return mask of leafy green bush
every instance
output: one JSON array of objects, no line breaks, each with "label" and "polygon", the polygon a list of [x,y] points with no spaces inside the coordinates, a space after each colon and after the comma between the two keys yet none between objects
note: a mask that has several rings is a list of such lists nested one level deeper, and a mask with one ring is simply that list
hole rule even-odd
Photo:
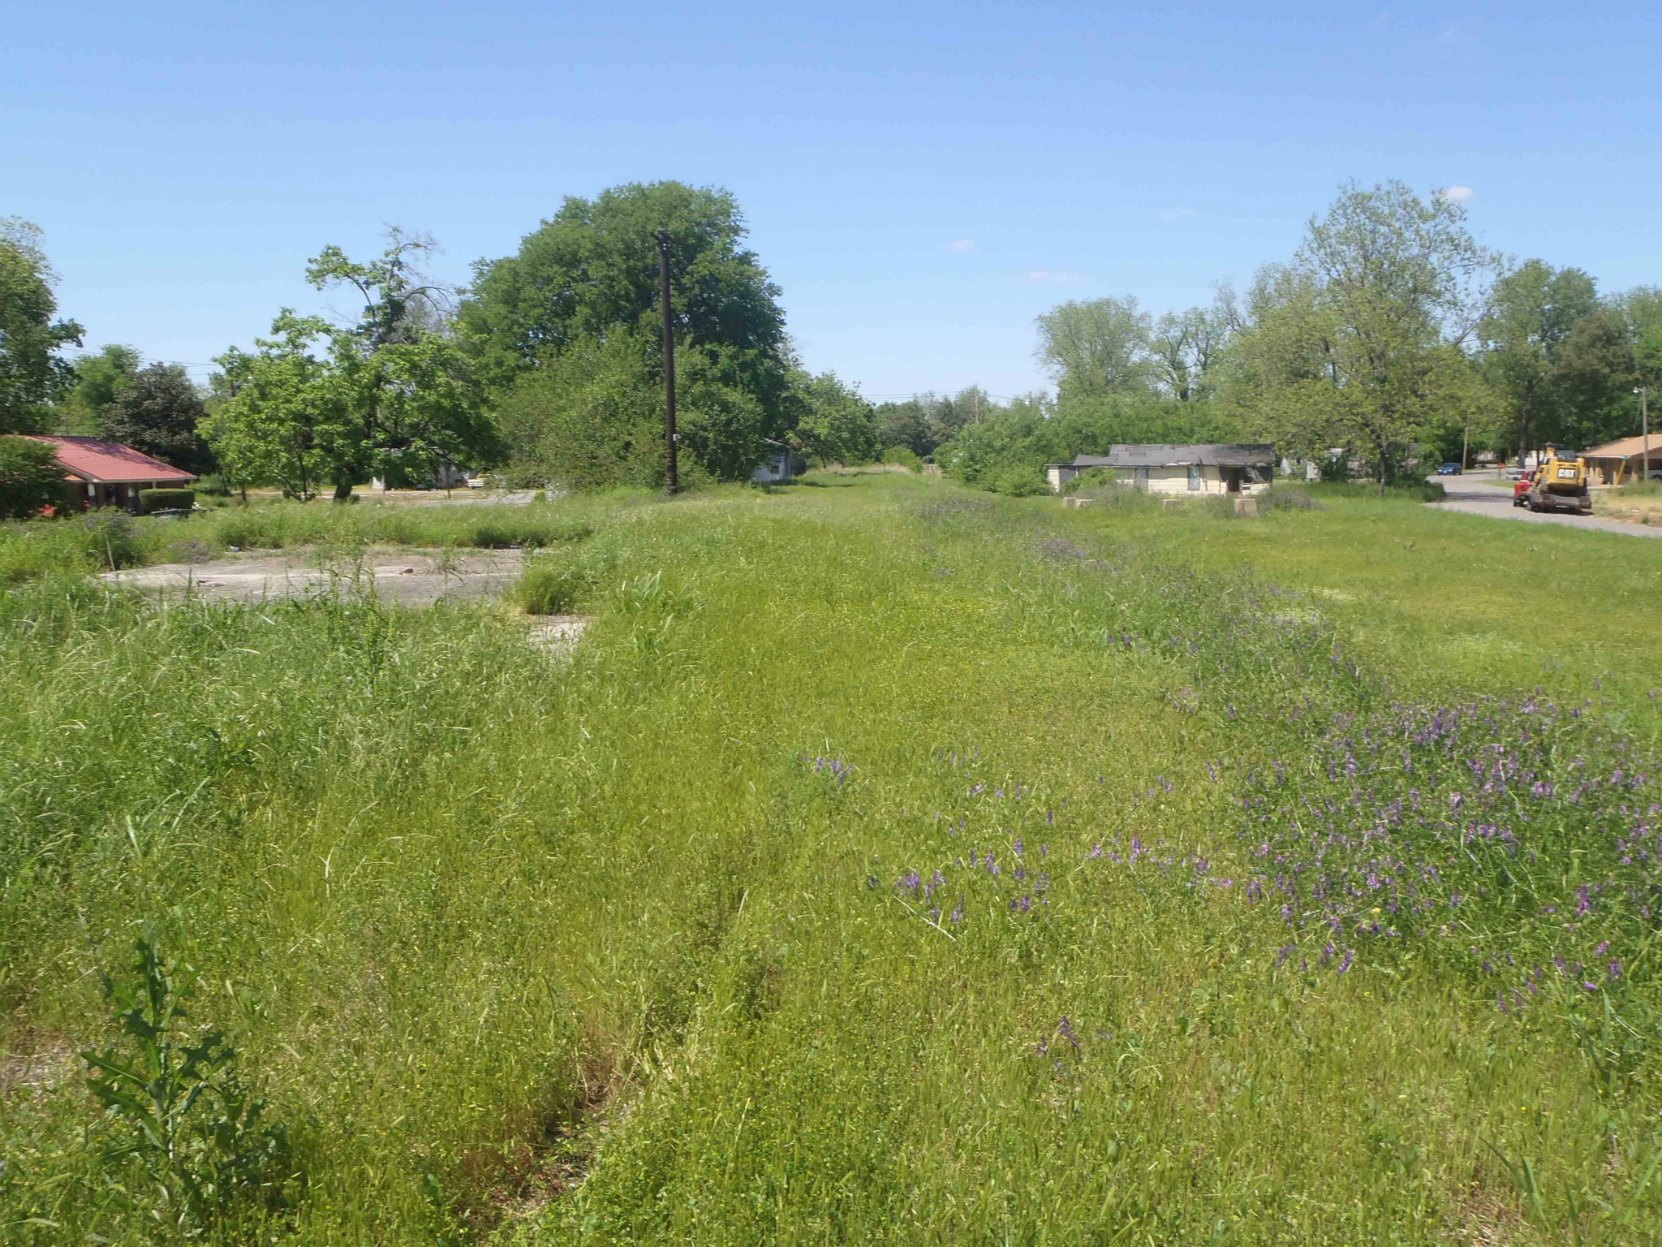
[{"label": "leafy green bush", "polygon": [[914,451],[907,447],[901,446],[892,446],[882,452],[881,463],[904,467],[913,472],[920,471],[922,464],[922,460]]},{"label": "leafy green bush", "polygon": [[0,436],[0,519],[25,517],[39,513],[45,508],[62,502],[64,491],[64,472],[57,462],[56,452],[51,445],[22,437]]},{"label": "leafy green bush", "polygon": [[140,491],[139,498],[143,512],[148,515],[160,510],[191,510],[195,504],[195,490],[188,488],[153,488]]},{"label": "leafy green bush", "polygon": [[994,470],[985,480],[984,487],[994,492],[1016,497],[1033,496],[1049,492],[1049,485],[1041,469],[1029,464],[1010,463]]}]

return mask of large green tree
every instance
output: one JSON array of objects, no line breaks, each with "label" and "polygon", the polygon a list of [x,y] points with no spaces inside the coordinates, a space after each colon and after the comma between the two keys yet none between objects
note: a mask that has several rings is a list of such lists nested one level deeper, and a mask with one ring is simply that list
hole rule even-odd
[{"label": "large green tree", "polygon": [[723,350],[739,369],[745,388],[764,401],[776,397],[786,385],[784,318],[777,300],[779,292],[754,252],[744,245],[748,227],[736,202],[729,192],[670,181],[613,187],[591,199],[568,197],[555,215],[523,239],[516,255],[477,264],[473,288],[460,316],[494,386],[505,389],[515,377],[583,339],[600,341],[620,331],[651,339],[659,333],[659,230],[666,231],[670,239],[672,304],[677,341]]},{"label": "large green tree", "polygon": [[40,228],[19,218],[4,218],[0,220],[0,433],[37,430],[44,425],[48,404],[70,384],[73,367],[62,355],[64,347],[81,345],[83,329],[73,321],[56,318],[57,307],[53,287],[57,279],[42,250]]},{"label": "large green tree", "polygon": [[106,437],[128,445],[200,476],[211,468],[211,457],[197,427],[206,415],[202,395],[181,365],[154,363],[121,380],[100,413],[99,432]]},{"label": "large green tree", "polygon": [[60,406],[59,423],[64,430],[74,434],[96,436],[102,432],[103,412],[114,400],[119,387],[134,376],[142,366],[142,357],[136,348],[122,344],[108,344],[95,353],[75,361],[72,385]]},{"label": "large green tree", "polygon": [[1261,275],[1251,298],[1256,316],[1241,345],[1247,408],[1258,431],[1290,449],[1308,453],[1332,445],[1345,446],[1370,461],[1382,489],[1413,443],[1445,443],[1469,406],[1471,362],[1467,353],[1475,329],[1486,313],[1489,284],[1501,261],[1472,238],[1461,203],[1438,193],[1423,198],[1398,181],[1366,188],[1348,185],[1324,216],[1313,218],[1292,264]]},{"label": "large green tree", "polygon": [[[537,470],[552,479],[591,480],[601,463],[635,464],[647,443],[633,431],[637,397],[661,380],[659,230],[669,236],[672,316],[678,376],[680,443],[696,470],[718,479],[744,479],[753,469],[772,438],[782,437],[791,425],[794,400],[778,290],[745,242],[746,228],[736,202],[726,191],[661,182],[614,187],[591,199],[568,198],[557,213],[524,239],[516,255],[477,264],[475,285],[460,311],[461,327],[485,377],[518,427],[519,448],[540,445]],[[572,440],[569,413],[584,408],[613,413],[600,422],[622,439],[603,455],[585,439]],[[559,362],[571,354],[606,361],[605,375],[622,387],[613,403],[580,371]],[[548,458],[567,449],[583,458],[566,466]],[[540,412],[561,427],[541,431],[534,426]]]},{"label": "large green tree", "polygon": [[1150,355],[1151,317],[1140,309],[1134,296],[1067,302],[1036,318],[1039,335],[1038,359],[1058,383],[1061,394],[1099,395],[1147,388],[1154,372]]},{"label": "large green tree", "polygon": [[309,496],[320,482],[332,482],[336,500],[349,498],[353,484],[373,475],[398,484],[418,480],[443,463],[486,463],[498,454],[498,444],[473,359],[449,329],[444,288],[419,276],[419,260],[433,245],[394,229],[382,256],[366,263],[353,262],[339,247],[328,247],[308,263],[307,278],[317,289],[352,288],[364,302],[355,320],[342,324],[283,311],[253,356],[233,351],[221,358],[230,395],[204,425],[210,446],[238,482],[277,481],[290,492]]},{"label": "large green tree", "polygon": [[875,461],[882,448],[878,443],[878,429],[875,410],[859,393],[857,387],[844,383],[832,371],[817,375],[799,374],[795,380],[802,408],[793,434],[802,451],[826,463],[861,464]]},{"label": "large green tree", "polygon": [[353,443],[348,407],[340,374],[327,353],[326,324],[317,317],[299,317],[286,308],[274,321],[271,338],[257,339],[253,354],[234,348],[218,358],[221,371],[217,388],[226,395],[199,426],[228,480],[237,485],[275,483],[290,497],[308,498],[358,460],[358,449]]},{"label": "large green tree", "polygon": [[1489,310],[1478,326],[1484,372],[1509,406],[1513,435],[1506,440],[1520,453],[1546,441],[1566,440],[1563,401],[1568,395],[1560,372],[1562,349],[1579,323],[1596,312],[1599,307],[1595,281],[1582,270],[1573,268],[1556,269],[1542,260],[1531,259],[1496,281]]}]

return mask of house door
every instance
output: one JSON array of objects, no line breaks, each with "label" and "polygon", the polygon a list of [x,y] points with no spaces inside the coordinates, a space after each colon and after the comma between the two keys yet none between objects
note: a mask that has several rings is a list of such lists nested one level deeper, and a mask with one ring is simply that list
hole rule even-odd
[{"label": "house door", "polygon": [[1227,469],[1225,475],[1227,493],[1241,493],[1242,483],[1241,469]]}]

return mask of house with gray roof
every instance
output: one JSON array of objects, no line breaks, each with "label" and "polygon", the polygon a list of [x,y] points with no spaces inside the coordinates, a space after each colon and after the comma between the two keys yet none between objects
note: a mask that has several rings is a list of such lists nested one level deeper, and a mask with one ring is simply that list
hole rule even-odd
[{"label": "house with gray roof", "polygon": [[1109,469],[1122,484],[1165,496],[1248,495],[1262,491],[1271,481],[1275,459],[1274,447],[1268,444],[1112,444],[1107,455],[1079,455],[1071,462],[1045,465],[1052,491],[1060,494],[1077,474],[1090,469]]}]

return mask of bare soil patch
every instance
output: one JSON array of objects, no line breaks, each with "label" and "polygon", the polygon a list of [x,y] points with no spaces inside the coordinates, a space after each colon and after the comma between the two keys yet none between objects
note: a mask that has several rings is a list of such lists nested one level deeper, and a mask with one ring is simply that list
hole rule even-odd
[{"label": "bare soil patch", "polygon": [[228,554],[193,564],[170,563],[103,574],[100,579],[167,598],[192,596],[212,601],[251,603],[309,597],[339,592],[372,592],[384,601],[422,607],[443,599],[479,599],[497,596],[520,575],[524,553],[516,549],[433,550],[374,547],[357,557],[327,556],[314,549],[285,552],[262,551]]}]

